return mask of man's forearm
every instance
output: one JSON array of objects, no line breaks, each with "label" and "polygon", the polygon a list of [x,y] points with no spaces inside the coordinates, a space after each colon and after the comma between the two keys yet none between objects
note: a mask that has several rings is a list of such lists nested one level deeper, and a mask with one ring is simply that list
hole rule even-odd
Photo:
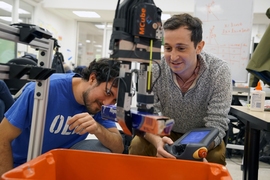
[{"label": "man's forearm", "polygon": [[13,161],[11,147],[10,143],[7,143],[0,141],[0,177],[6,172],[12,169],[13,167]]},{"label": "man's forearm", "polygon": [[107,129],[100,125],[99,129],[97,133],[95,133],[95,135],[102,144],[113,152],[116,153],[122,153],[124,149],[124,147],[122,137],[117,129],[118,128],[113,128]]}]

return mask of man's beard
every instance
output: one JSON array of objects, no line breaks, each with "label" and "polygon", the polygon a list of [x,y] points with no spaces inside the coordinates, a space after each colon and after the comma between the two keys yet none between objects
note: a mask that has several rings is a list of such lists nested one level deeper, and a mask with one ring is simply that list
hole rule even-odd
[{"label": "man's beard", "polygon": [[91,108],[91,102],[90,104],[87,100],[88,96],[90,93],[90,91],[94,88],[88,88],[87,90],[83,92],[83,101],[86,108],[89,114],[94,114],[98,112],[96,110]]}]

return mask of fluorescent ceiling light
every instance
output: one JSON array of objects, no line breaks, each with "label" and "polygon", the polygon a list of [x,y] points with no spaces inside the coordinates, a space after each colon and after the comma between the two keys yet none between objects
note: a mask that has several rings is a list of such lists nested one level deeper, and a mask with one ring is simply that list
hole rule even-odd
[{"label": "fluorescent ceiling light", "polygon": [[[105,27],[105,25],[103,24],[96,24],[95,26],[100,29],[104,29]],[[108,24],[107,27],[108,28],[112,28],[112,24]]]},{"label": "fluorescent ceiling light", "polygon": [[91,41],[90,40],[86,40],[86,43],[90,43]]},{"label": "fluorescent ceiling light", "polygon": [[170,18],[172,16],[169,14],[162,14],[161,19],[162,20],[166,20]]},{"label": "fluorescent ceiling light", "polygon": [[96,52],[101,52],[101,49],[96,49]]},{"label": "fluorescent ceiling light", "polygon": [[93,45],[96,47],[101,48],[103,46],[99,45]]},{"label": "fluorescent ceiling light", "polygon": [[[4,16],[0,16],[0,20],[1,19],[5,21],[10,22],[12,21],[12,18],[10,17]],[[18,19],[18,22],[22,22],[22,20],[20,19]]]},{"label": "fluorescent ceiling light", "polygon": [[[2,1],[0,1],[0,8],[6,11],[11,12],[12,12],[12,6],[9,4]],[[29,12],[19,8],[18,11],[19,14],[31,14]]]},{"label": "fluorescent ceiling light", "polygon": [[96,12],[90,11],[73,11],[73,13],[80,17],[95,18],[100,18],[100,14],[99,16]]}]

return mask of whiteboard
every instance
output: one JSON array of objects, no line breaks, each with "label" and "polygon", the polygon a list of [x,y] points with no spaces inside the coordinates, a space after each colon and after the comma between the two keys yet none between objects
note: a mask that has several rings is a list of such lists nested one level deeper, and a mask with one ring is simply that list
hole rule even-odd
[{"label": "whiteboard", "polygon": [[246,69],[250,55],[251,36],[253,16],[253,0],[195,0],[195,6],[194,15],[202,20],[203,24],[203,40],[205,41],[205,45],[204,50],[215,55],[228,62],[231,70],[232,78],[234,80],[237,82],[247,82],[248,73]]}]

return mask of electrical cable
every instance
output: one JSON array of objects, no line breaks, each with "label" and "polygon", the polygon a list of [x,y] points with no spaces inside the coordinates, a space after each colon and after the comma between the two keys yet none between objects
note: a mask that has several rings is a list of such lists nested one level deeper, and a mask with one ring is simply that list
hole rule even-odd
[{"label": "electrical cable", "polygon": [[159,71],[158,77],[156,78],[152,85],[151,89],[150,90],[150,94],[152,92],[155,85],[158,79],[160,78],[161,74],[161,67],[159,63],[158,62],[154,60],[153,62],[154,62],[158,65]]}]

